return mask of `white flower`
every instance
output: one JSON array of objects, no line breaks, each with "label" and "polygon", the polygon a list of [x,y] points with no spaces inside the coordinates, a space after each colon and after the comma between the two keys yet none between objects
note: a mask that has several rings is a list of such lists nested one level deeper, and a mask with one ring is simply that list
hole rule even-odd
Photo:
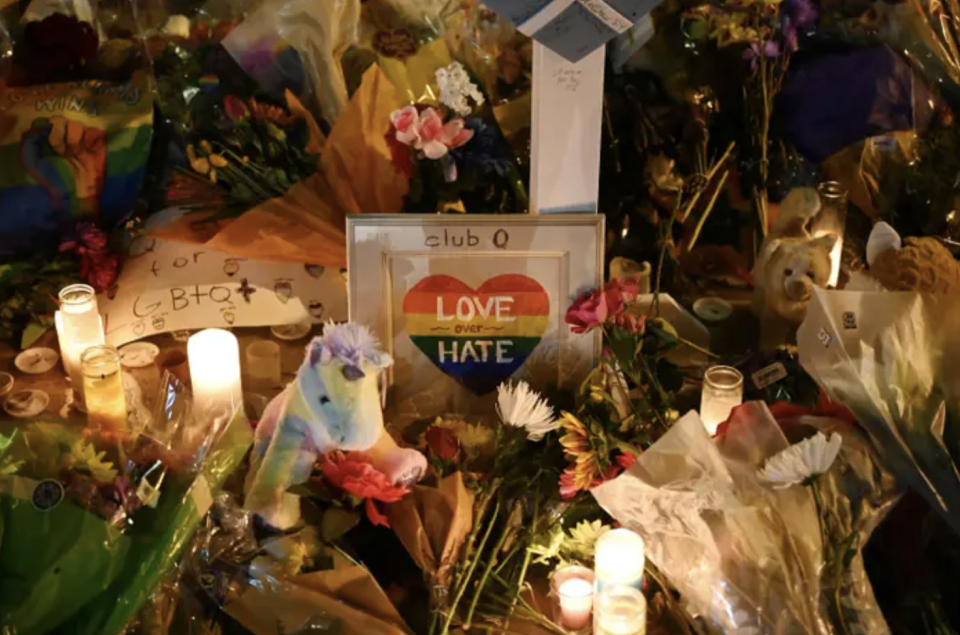
[{"label": "white flower", "polygon": [[162,30],[162,33],[169,36],[185,38],[189,38],[191,26],[189,18],[183,15],[170,15]]},{"label": "white flower", "polygon": [[543,398],[523,380],[513,386],[505,382],[498,387],[497,413],[505,424],[526,429],[530,440],[535,441],[541,440],[547,433],[560,427],[560,422],[556,418],[553,410]]},{"label": "white flower", "polygon": [[436,77],[440,92],[440,102],[461,116],[467,116],[472,113],[472,108],[469,104],[467,98],[471,98],[477,107],[484,103],[484,97],[476,85],[472,83],[464,67],[458,62],[452,62],[451,64],[436,71]]},{"label": "white flower", "polygon": [[836,459],[842,445],[842,437],[838,434],[832,434],[829,440],[819,431],[815,436],[793,445],[769,459],[760,474],[762,478],[780,488],[789,487],[826,472]]}]

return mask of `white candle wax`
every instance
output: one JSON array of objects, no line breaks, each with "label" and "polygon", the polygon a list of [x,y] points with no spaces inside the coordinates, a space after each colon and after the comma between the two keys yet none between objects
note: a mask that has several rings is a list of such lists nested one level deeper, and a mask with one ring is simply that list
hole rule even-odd
[{"label": "white candle wax", "polygon": [[219,329],[208,329],[191,336],[188,342],[188,354],[195,412],[222,414],[224,410],[231,413],[237,408],[242,407],[242,396],[239,346],[236,337],[227,331]]},{"label": "white candle wax", "polygon": [[619,528],[608,531],[599,538],[596,544],[595,569],[598,594],[609,586],[623,585],[641,588],[645,561],[645,547],[643,538],[629,529]]},{"label": "white candle wax", "polygon": [[732,409],[742,404],[743,377],[735,368],[723,366],[715,366],[708,369],[704,376],[700,414],[703,425],[711,436],[715,435],[719,426],[728,419]]},{"label": "white candle wax", "polygon": [[561,611],[561,621],[564,628],[571,630],[580,630],[589,624],[592,611],[594,590],[591,582],[583,578],[570,578],[560,584],[558,592]]}]

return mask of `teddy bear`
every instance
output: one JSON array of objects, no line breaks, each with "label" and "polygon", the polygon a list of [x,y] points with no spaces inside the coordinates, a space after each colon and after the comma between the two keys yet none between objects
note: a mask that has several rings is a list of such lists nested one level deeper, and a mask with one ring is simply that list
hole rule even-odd
[{"label": "teddy bear", "polygon": [[885,289],[893,291],[912,291],[937,294],[960,294],[960,265],[946,247],[937,238],[927,237],[902,239],[892,227],[883,221],[874,226],[867,244],[867,261],[869,268],[869,275]]},{"label": "teddy bear", "polygon": [[832,233],[818,237],[811,236],[810,225],[821,209],[821,202],[817,191],[812,188],[794,188],[781,204],[779,216],[767,236],[753,271],[755,284],[753,306],[761,321],[761,348],[767,350],[774,349],[783,344],[795,342],[797,327],[803,322],[815,286],[826,287],[830,279],[831,271],[830,255],[839,237]]},{"label": "teddy bear", "polygon": [[413,484],[421,478],[427,467],[426,459],[419,451],[399,447],[384,426],[379,382],[382,371],[394,363],[391,356],[380,349],[378,341],[365,326],[351,323],[336,325],[331,322],[326,325],[323,336],[314,339],[307,347],[307,353],[294,381],[268,405],[258,426],[246,490],[245,509],[257,514],[270,526],[283,530],[295,526],[300,520],[299,497],[287,491],[293,486],[308,481],[318,454],[336,450],[364,452],[369,456],[373,465],[393,483]]}]

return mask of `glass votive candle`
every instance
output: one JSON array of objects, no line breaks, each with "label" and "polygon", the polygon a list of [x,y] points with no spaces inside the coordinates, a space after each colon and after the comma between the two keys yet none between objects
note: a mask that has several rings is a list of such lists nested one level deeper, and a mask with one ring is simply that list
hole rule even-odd
[{"label": "glass votive candle", "polygon": [[247,374],[253,384],[272,387],[279,385],[281,381],[281,348],[276,342],[265,340],[258,340],[246,346],[245,355]]},{"label": "glass votive candle", "polygon": [[636,533],[626,528],[616,528],[605,533],[597,540],[595,552],[595,565],[596,593],[600,593],[608,587],[617,586],[630,586],[641,589],[645,562],[645,544],[643,538]]},{"label": "glass votive candle", "polygon": [[55,314],[55,322],[64,368],[71,380],[75,403],[80,410],[84,410],[84,401],[83,374],[81,368],[81,356],[87,348],[106,344],[101,319],[99,314],[95,291],[91,286],[84,284],[75,284],[63,288],[59,293],[59,310]]},{"label": "glass votive candle", "polygon": [[645,598],[641,591],[631,586],[614,586],[603,591],[600,595],[597,602],[597,615],[595,622],[594,635],[644,635],[646,631],[646,618],[647,606]]},{"label": "glass votive candle", "polygon": [[551,590],[553,595],[557,597],[559,608],[561,626],[572,631],[576,631],[586,628],[590,623],[594,600],[594,573],[590,569],[580,566],[568,566],[556,571],[551,578]]},{"label": "glass votive candle", "polygon": [[715,435],[720,424],[728,419],[732,409],[742,404],[743,396],[743,376],[736,368],[725,366],[714,366],[707,369],[704,375],[701,401],[700,416],[704,426],[711,436]]},{"label": "glass votive candle", "polygon": [[87,349],[81,356],[81,368],[83,376],[83,389],[89,426],[119,431],[127,429],[127,411],[119,352],[115,348],[104,346],[95,346]]}]

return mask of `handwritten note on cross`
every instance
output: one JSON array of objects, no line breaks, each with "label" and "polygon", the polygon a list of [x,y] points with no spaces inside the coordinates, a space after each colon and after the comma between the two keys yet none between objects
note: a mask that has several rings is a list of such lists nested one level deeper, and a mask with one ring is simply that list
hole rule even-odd
[{"label": "handwritten note on cross", "polygon": [[598,212],[600,157],[602,126],[605,48],[601,47],[578,62],[571,62],[538,42],[534,42],[531,180],[531,213],[570,212]]}]

